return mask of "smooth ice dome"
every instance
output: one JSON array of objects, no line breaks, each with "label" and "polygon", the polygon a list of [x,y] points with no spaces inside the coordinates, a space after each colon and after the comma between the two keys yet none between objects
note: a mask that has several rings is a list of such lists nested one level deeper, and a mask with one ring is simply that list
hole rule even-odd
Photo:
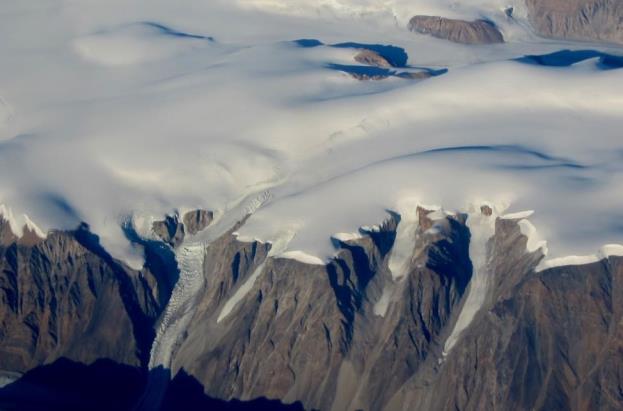
[{"label": "smooth ice dome", "polygon": [[[0,79],[0,201],[18,215],[26,214],[42,230],[75,227],[84,220],[112,255],[141,266],[142,252],[129,244],[120,225],[133,219],[149,237],[149,222],[175,210],[200,208],[215,211],[215,223],[227,228],[250,213],[239,237],[273,242],[292,233],[280,256],[316,263],[326,261],[335,251],[331,238],[355,238],[361,227],[383,223],[390,210],[402,215],[405,226],[414,222],[403,205],[408,198],[459,212],[484,202],[505,206],[509,213],[535,209],[533,216],[519,215],[533,248],[547,245],[549,259],[596,254],[604,244],[621,244],[622,177],[620,131],[623,127],[623,82],[616,48],[537,39],[527,28],[521,2],[471,1],[458,4],[442,1],[244,1],[178,2],[133,0],[99,3],[46,0],[36,7],[21,3],[3,5],[0,51],[4,55]],[[508,43],[479,47],[460,45],[407,31],[408,18],[419,14],[471,20],[484,17],[497,25]],[[407,56],[405,67],[365,77],[379,81],[358,81],[353,74],[379,69],[355,61],[360,49],[399,50]],[[398,70],[429,70],[432,78],[406,78]],[[391,268],[400,277],[401,256],[399,246]],[[399,244],[408,248],[409,235],[399,228]],[[512,19],[503,11],[512,5]]]}]

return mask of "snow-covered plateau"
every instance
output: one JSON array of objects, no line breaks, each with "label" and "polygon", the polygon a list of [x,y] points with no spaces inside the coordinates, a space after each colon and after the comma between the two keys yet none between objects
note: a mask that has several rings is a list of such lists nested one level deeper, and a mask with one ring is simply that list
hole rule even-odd
[{"label": "snow-covered plateau", "polygon": [[[274,243],[289,232],[288,242],[278,249],[281,256],[317,264],[334,255],[332,239],[354,239],[362,226],[382,223],[392,210],[404,216],[391,273],[398,279],[409,252],[410,233],[404,230],[417,225],[414,206],[433,203],[450,211],[468,212],[482,204],[494,204],[498,216],[521,219],[522,232],[530,237],[527,248],[548,250],[542,267],[589,262],[611,254],[622,254],[623,228],[623,70],[604,62],[604,55],[620,55],[623,50],[614,46],[546,40],[535,36],[527,27],[522,1],[474,0],[461,2],[424,0],[325,0],[317,2],[286,0],[149,0],[40,0],[2,3],[0,11],[0,210],[19,234],[25,224],[38,234],[88,223],[111,254],[140,267],[142,255],[124,236],[121,223],[131,217],[148,223],[174,210],[199,208],[213,211],[230,228],[248,212],[252,214],[236,235]],[[484,18],[496,24],[507,41],[502,44],[481,46],[456,44],[407,31],[406,22],[417,13],[468,19]],[[382,80],[361,81],[348,72],[365,69],[354,58],[361,49],[381,49],[408,58],[397,71],[428,70],[436,74],[425,80],[392,75]],[[474,216],[475,254],[481,259],[494,222]],[[545,59],[523,57],[548,54],[569,49],[558,56],[567,64],[548,65]],[[184,248],[179,254],[191,264],[196,253]],[[504,12],[512,6],[513,18]],[[474,307],[480,297],[475,289]]]}]

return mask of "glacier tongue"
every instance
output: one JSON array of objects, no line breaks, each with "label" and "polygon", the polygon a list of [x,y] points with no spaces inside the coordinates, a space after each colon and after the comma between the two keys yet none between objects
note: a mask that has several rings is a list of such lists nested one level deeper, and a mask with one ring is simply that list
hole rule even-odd
[{"label": "glacier tongue", "polygon": [[176,253],[180,275],[178,282],[174,290],[158,329],[151,351],[149,366],[150,369],[160,366],[170,369],[172,355],[179,337],[187,326],[191,318],[193,298],[204,282],[203,271],[203,264],[206,245],[199,242],[183,245]]},{"label": "glacier tongue", "polygon": [[473,274],[469,285],[467,297],[460,312],[454,327],[444,346],[443,356],[446,356],[452,349],[460,337],[462,332],[468,327],[476,314],[485,302],[490,281],[487,270],[487,244],[489,240],[495,233],[495,223],[497,212],[492,208],[486,205],[491,212],[489,216],[483,209],[477,210],[472,210],[469,214],[467,222],[471,235],[469,252],[473,268]]},{"label": "glacier tongue", "polygon": [[399,281],[403,279],[407,272],[414,250],[416,238],[416,233],[418,225],[418,205],[417,201],[411,198],[406,198],[401,202],[397,208],[400,215],[400,222],[398,223],[396,235],[389,259],[388,266],[391,273],[391,277],[385,285],[380,298],[375,304],[373,308],[374,314],[384,318]]}]

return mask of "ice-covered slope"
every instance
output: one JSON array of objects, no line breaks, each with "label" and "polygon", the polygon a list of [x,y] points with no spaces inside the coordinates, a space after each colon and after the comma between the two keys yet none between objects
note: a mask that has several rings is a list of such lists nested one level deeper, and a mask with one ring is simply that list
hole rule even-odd
[{"label": "ice-covered slope", "polygon": [[[285,255],[325,258],[334,253],[331,234],[356,232],[361,225],[383,220],[387,209],[397,210],[406,197],[454,210],[482,200],[510,203],[510,210],[536,209],[531,220],[548,243],[551,258],[594,253],[605,243],[621,243],[620,209],[623,204],[620,134],[623,124],[623,71],[611,69],[596,57],[563,67],[539,66],[540,60],[516,60],[525,54],[536,55],[585,46],[536,40],[524,29],[521,2],[470,1],[454,7],[452,2],[362,1],[301,2],[277,1],[201,2],[133,1],[90,2],[44,0],[34,3],[8,3],[0,6],[0,51],[4,57],[0,75],[0,201],[19,214],[27,214],[42,229],[75,227],[82,220],[90,224],[111,254],[140,265],[140,252],[128,244],[118,223],[134,213],[159,216],[178,208],[204,208],[226,215],[243,200],[267,193],[266,200],[240,231],[240,237],[274,241],[282,232],[296,232]],[[333,68],[356,64],[353,57],[366,45],[391,44],[406,50],[409,66],[449,69],[448,73],[422,82],[393,77],[379,82],[359,82]],[[501,27],[508,44],[479,47],[462,46],[408,32],[405,22],[414,14],[433,14],[462,19],[489,18]],[[515,6],[514,19],[506,18],[504,7]],[[305,37],[319,42],[291,42]]]}]

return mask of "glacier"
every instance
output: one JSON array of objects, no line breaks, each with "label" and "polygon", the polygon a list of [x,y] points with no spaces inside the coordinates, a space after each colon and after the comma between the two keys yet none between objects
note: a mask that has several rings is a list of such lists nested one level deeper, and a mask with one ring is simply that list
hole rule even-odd
[{"label": "glacier", "polygon": [[[40,0],[32,2],[6,2],[0,6],[0,50],[4,56],[0,74],[0,202],[41,232],[72,227],[86,221],[112,255],[140,267],[142,253],[125,238],[120,222],[138,214],[145,223],[178,209],[209,208],[231,225],[247,214],[252,214],[239,232],[240,237],[275,242],[283,232],[296,231],[281,256],[322,263],[336,253],[330,238],[338,233],[357,233],[360,227],[382,220],[411,197],[458,212],[482,201],[509,205],[509,211],[536,210],[522,226],[535,241],[531,248],[547,245],[549,265],[591,259],[563,259],[569,256],[603,255],[603,244],[622,244],[623,169],[620,131],[623,127],[623,71],[604,67],[596,57],[562,67],[547,66],[521,57],[588,48],[619,56],[622,50],[614,46],[544,40],[527,31],[520,1],[472,0],[457,5],[450,1],[368,1],[340,0],[317,2],[267,0],[211,1],[108,1]],[[359,81],[332,66],[353,65],[357,48],[329,46],[344,43],[392,45],[408,54],[407,66],[449,71],[421,82],[392,77],[381,81]],[[486,18],[499,25],[508,43],[488,46],[459,45],[408,32],[404,24],[414,14],[438,14],[455,18]],[[398,272],[404,252],[397,251],[391,267]],[[317,47],[302,47],[299,39],[317,39]],[[515,7],[513,20],[503,13],[507,6]]]}]

